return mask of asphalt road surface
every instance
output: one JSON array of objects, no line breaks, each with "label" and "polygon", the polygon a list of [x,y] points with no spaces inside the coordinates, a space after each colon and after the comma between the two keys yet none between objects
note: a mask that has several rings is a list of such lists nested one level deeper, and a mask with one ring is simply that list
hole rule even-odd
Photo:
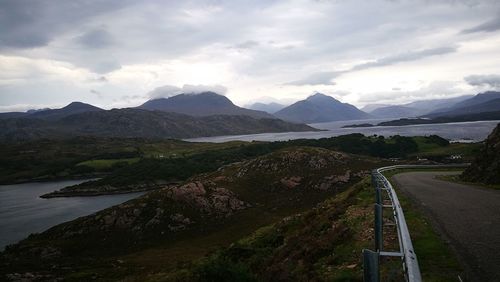
[{"label": "asphalt road surface", "polygon": [[457,172],[411,172],[395,175],[393,181],[405,194],[414,200],[431,219],[438,230],[451,244],[460,257],[461,261],[465,264],[467,275],[466,281],[500,281],[500,190],[496,190],[461,184],[436,179],[435,175],[444,175],[457,174]]}]

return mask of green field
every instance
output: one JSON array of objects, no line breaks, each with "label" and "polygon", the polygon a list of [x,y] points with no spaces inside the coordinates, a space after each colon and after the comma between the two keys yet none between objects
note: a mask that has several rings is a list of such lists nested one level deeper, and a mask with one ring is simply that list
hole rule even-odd
[{"label": "green field", "polygon": [[126,158],[122,159],[110,159],[90,160],[86,161],[76,164],[76,166],[86,166],[91,168],[97,171],[104,170],[108,170],[114,166],[122,164],[122,165],[126,165],[131,164],[138,162],[141,158]]}]

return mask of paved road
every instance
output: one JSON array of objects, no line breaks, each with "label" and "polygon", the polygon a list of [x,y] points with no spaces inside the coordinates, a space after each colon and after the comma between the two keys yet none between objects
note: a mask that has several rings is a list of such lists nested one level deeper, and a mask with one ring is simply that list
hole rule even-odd
[{"label": "paved road", "polygon": [[467,281],[500,281],[500,191],[449,182],[435,179],[435,175],[456,174],[456,172],[411,172],[396,175],[393,180],[395,184],[418,203],[434,222],[437,228],[450,242],[466,265],[468,274]]}]

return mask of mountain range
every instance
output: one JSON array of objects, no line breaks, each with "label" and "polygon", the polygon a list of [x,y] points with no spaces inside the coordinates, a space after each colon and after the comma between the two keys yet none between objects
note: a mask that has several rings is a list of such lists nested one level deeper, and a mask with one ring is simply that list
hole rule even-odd
[{"label": "mountain range", "polygon": [[304,100],[299,101],[275,113],[275,116],[286,121],[302,123],[315,123],[335,121],[367,119],[372,117],[372,116],[347,103],[343,103],[331,97],[320,93],[317,93]]},{"label": "mountain range", "polygon": [[[211,92],[205,92],[198,94],[182,94],[168,98],[152,99],[136,108],[106,110],[80,102],[74,102],[60,109],[46,109],[21,112],[0,113],[0,140],[21,140],[41,138],[61,138],[79,136],[132,137],[161,138],[190,138],[208,136],[249,134],[269,132],[310,131],[315,129],[303,124],[347,120],[358,120],[376,117],[423,117],[438,122],[495,119],[500,111],[500,92],[489,91],[472,96],[464,96],[447,99],[418,101],[403,105],[383,106],[373,109],[369,115],[350,104],[341,102],[330,96],[318,93],[278,111],[273,115],[264,111],[248,109],[236,106],[227,97]],[[428,122],[425,118],[412,121],[403,120],[398,123],[416,123]]]}]

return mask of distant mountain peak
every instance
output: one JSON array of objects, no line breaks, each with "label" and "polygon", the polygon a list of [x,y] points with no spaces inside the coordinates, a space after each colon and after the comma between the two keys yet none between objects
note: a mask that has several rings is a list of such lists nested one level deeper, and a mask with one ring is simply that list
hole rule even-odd
[{"label": "distant mountain peak", "polygon": [[61,109],[69,110],[73,110],[90,109],[98,109],[100,110],[101,108],[85,103],[77,101],[74,101],[62,108]]},{"label": "distant mountain peak", "polygon": [[295,103],[275,113],[276,116],[284,120],[302,123],[312,123],[345,120],[367,119],[371,117],[370,115],[358,109],[354,106],[347,103],[343,103],[333,97],[320,93],[316,93],[304,100]]},{"label": "distant mountain peak", "polygon": [[268,113],[273,114],[278,111],[282,109],[287,106],[274,102],[267,103],[259,102],[255,102],[255,103],[248,105],[245,107],[254,110],[263,111]]},{"label": "distant mountain peak", "polygon": [[333,96],[326,95],[322,93],[317,92],[307,98],[306,101],[317,102],[327,102],[325,101],[332,102],[336,102],[341,103],[340,101],[332,97]]},{"label": "distant mountain peak", "polygon": [[151,99],[138,107],[142,109],[168,112],[172,112],[195,116],[224,115],[241,115],[250,116],[256,118],[274,118],[273,116],[265,112],[247,109],[238,107],[227,97],[210,91],[197,93],[185,93],[167,98]]}]

